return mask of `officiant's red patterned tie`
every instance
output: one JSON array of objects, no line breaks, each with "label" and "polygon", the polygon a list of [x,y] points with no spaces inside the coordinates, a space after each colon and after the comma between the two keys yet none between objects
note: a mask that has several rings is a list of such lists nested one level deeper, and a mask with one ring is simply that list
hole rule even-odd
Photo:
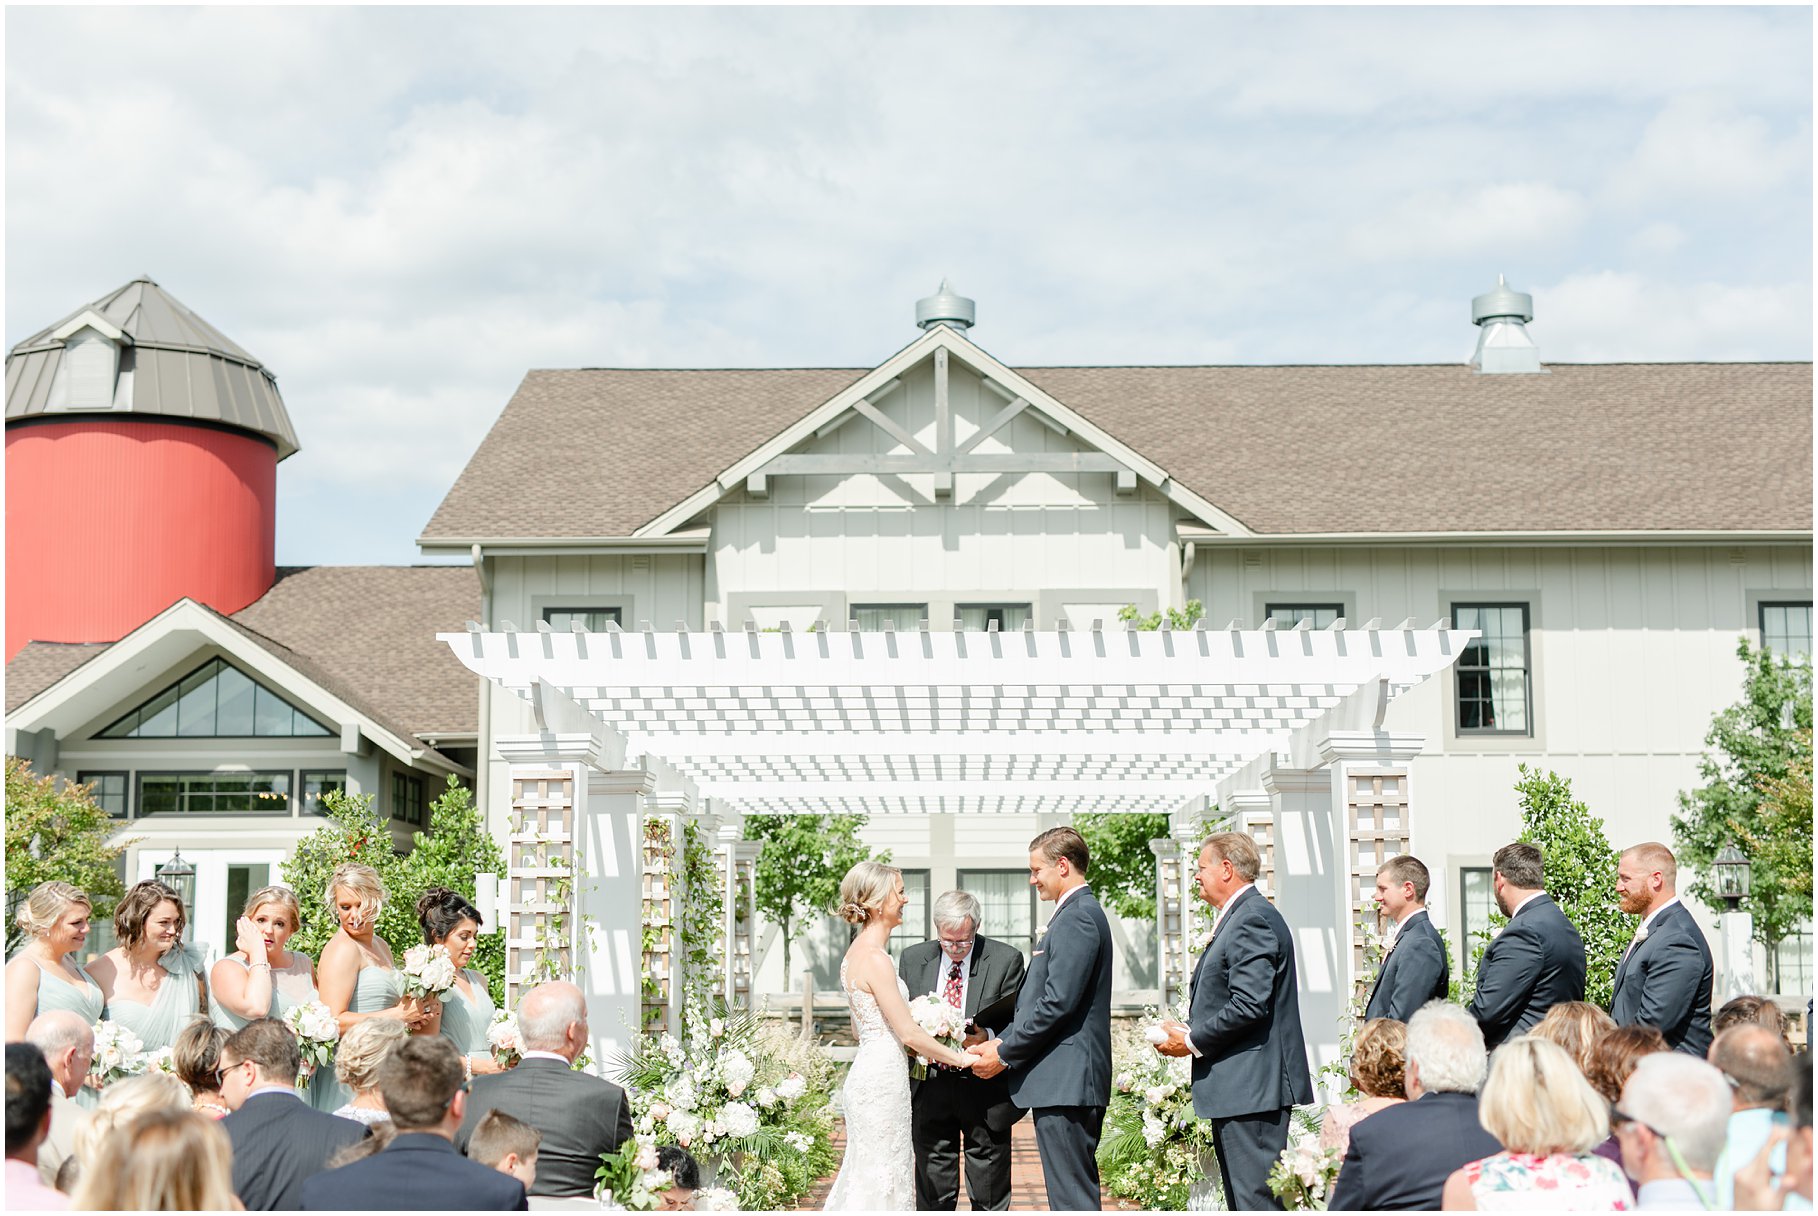
[{"label": "officiant's red patterned tie", "polygon": [[961,962],[954,960],[946,982],[943,995],[946,1002],[956,1009],[963,1010],[963,998]]}]

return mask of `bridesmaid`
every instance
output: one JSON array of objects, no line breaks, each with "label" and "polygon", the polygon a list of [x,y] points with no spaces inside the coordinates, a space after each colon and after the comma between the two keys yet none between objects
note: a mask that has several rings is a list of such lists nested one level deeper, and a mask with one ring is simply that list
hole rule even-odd
[{"label": "bridesmaid", "polygon": [[[5,1041],[23,1042],[28,1026],[39,1013],[65,1009],[77,1012],[91,1025],[102,1019],[105,999],[100,987],[82,968],[78,957],[89,932],[92,906],[88,896],[72,884],[54,880],[36,886],[18,908],[14,920],[27,942],[5,966]],[[92,1105],[93,1091],[84,1088]]]},{"label": "bridesmaid", "polygon": [[[317,973],[321,999],[336,1018],[341,1035],[366,1018],[395,1018],[416,1031],[429,1015],[420,1000],[404,998],[402,976],[396,968],[389,944],[374,929],[387,894],[375,869],[358,863],[345,863],[334,871],[324,893],[339,927],[322,951]],[[312,1105],[331,1111],[347,1103],[353,1096],[333,1078],[322,1077],[313,1086]]]},{"label": "bridesmaid", "polygon": [[177,892],[153,879],[135,884],[119,902],[113,918],[119,944],[88,967],[107,1001],[107,1016],[139,1037],[147,1053],[173,1046],[179,1032],[191,1016],[209,1012],[201,949],[181,943],[187,917]]},{"label": "bridesmaid", "polygon": [[424,1024],[425,1033],[438,1032],[453,1041],[468,1061],[470,1075],[503,1071],[492,1057],[488,1034],[495,1010],[484,974],[466,967],[476,951],[482,916],[464,896],[443,886],[427,890],[416,905],[426,944],[445,946],[457,971],[456,988]]},{"label": "bridesmaid", "polygon": [[[292,1008],[318,1000],[314,965],[305,953],[287,949],[288,940],[300,929],[301,911],[296,895],[287,887],[275,885],[259,889],[248,899],[236,924],[237,949],[217,962],[210,972],[213,1023],[231,1033],[259,1017],[281,1017]],[[318,1100],[315,1076],[301,1089],[313,1104]]]}]

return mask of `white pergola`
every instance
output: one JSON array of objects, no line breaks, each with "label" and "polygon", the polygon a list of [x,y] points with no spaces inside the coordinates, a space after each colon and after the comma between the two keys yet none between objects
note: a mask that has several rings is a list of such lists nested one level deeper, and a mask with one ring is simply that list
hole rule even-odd
[{"label": "white pergola", "polygon": [[[738,998],[740,938],[731,911],[740,875],[737,819],[744,814],[1169,812],[1177,843],[1155,842],[1162,868],[1160,973],[1164,985],[1184,970],[1181,851],[1211,819],[1228,818],[1263,844],[1269,887],[1298,933],[1316,933],[1318,959],[1301,958],[1306,1004],[1342,1007],[1354,967],[1351,930],[1359,869],[1411,843],[1406,766],[1423,741],[1383,730],[1389,703],[1453,662],[1475,633],[1434,626],[1332,628],[1151,630],[960,631],[658,632],[487,632],[439,635],[471,670],[530,702],[538,732],[497,741],[514,770],[510,979],[521,982],[556,888],[595,922],[592,947],[566,960],[599,1005],[593,1024],[607,1039],[643,990],[625,934],[654,913],[638,847],[649,815],[708,816],[721,846],[727,898],[728,995]],[[592,842],[578,862],[562,843]]]}]

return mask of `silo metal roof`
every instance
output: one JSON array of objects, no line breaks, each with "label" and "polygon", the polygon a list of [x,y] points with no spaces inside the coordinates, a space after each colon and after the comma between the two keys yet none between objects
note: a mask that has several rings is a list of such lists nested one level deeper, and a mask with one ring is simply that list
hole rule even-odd
[{"label": "silo metal roof", "polygon": [[[298,440],[271,373],[258,360],[145,276],[82,308],[13,347],[6,359],[6,420],[79,413],[151,415],[215,423],[251,431],[274,443],[281,461],[299,450]],[[130,392],[116,392],[113,409],[50,406],[51,389],[67,342],[57,334],[68,324],[91,312],[123,334],[118,374],[132,373]]]}]

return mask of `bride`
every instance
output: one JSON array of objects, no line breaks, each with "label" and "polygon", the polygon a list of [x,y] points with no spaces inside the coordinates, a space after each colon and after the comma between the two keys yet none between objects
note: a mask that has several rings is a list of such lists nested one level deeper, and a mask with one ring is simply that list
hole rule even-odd
[{"label": "bride", "polygon": [[909,994],[885,948],[891,932],[900,925],[907,899],[900,870],[865,860],[854,866],[843,879],[839,894],[838,915],[861,928],[841,964],[841,978],[860,1043],[841,1095],[847,1135],[844,1162],[825,1203],[824,1210],[912,1210],[916,1207],[907,1048],[933,1061],[965,1070],[978,1058],[942,1045],[915,1024],[908,1007]]}]

